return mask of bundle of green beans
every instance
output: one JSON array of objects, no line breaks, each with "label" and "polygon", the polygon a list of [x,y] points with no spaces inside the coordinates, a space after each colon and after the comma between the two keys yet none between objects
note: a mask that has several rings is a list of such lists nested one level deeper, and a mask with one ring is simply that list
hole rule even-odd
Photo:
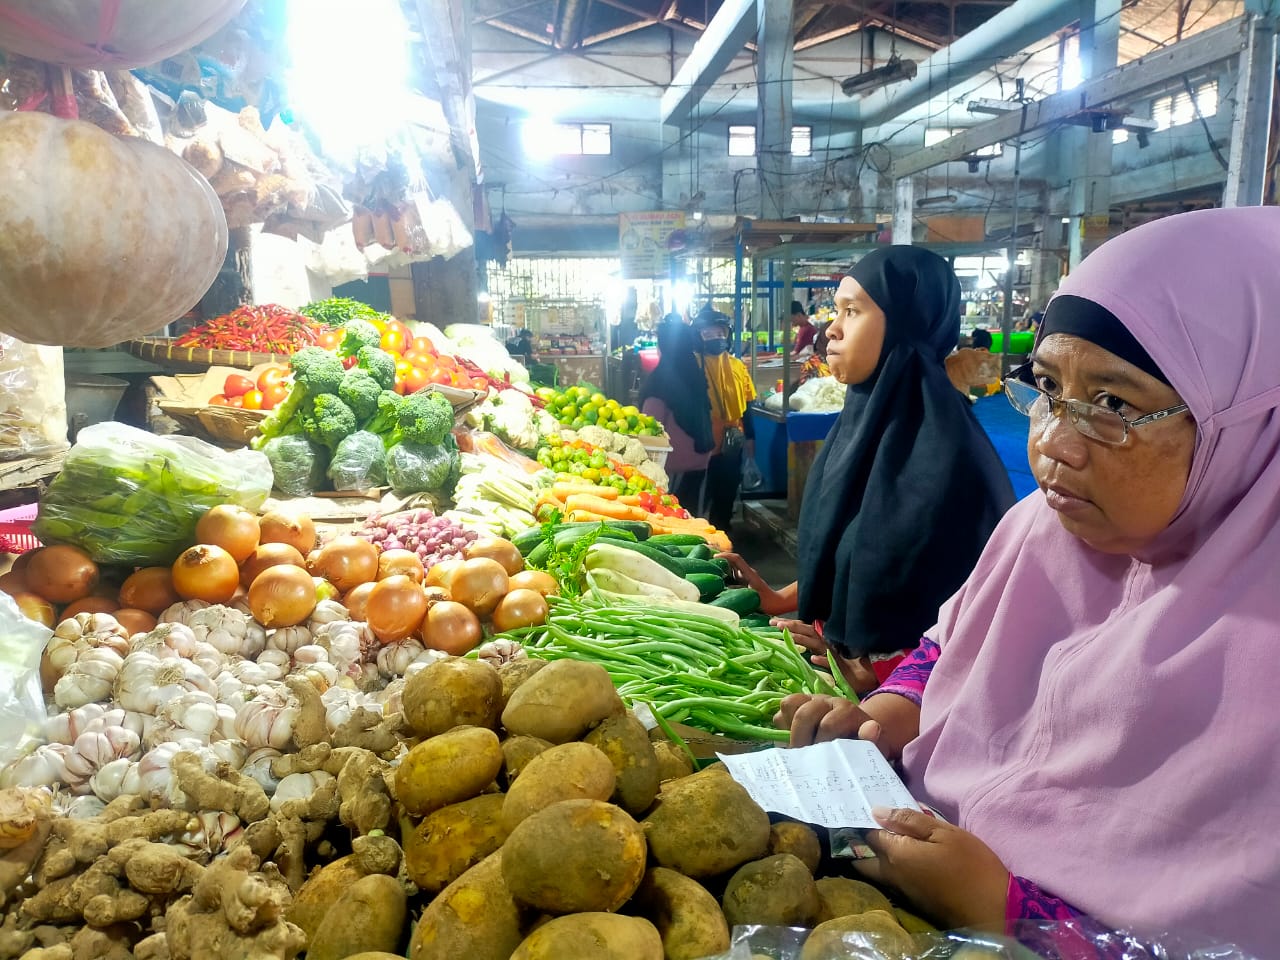
[{"label": "bundle of green beans", "polygon": [[502,636],[521,642],[531,655],[544,659],[570,658],[597,663],[607,670],[624,701],[648,704],[660,721],[681,722],[714,733],[748,739],[787,741],[788,733],[770,726],[783,698],[794,693],[834,694],[833,685],[807,663],[784,631],[735,628],[720,620],[683,612],[677,614],[634,606],[595,606],[573,599],[552,597],[550,601],[551,613],[546,624],[508,632]]}]

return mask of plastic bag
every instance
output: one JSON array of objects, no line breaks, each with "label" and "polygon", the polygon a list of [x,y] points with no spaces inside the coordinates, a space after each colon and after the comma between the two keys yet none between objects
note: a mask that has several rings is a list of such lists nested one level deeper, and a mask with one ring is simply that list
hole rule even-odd
[{"label": "plastic bag", "polygon": [[62,470],[43,496],[33,533],[46,543],[68,543],[82,547],[99,563],[135,566],[168,565],[192,541],[197,521],[211,507],[229,502],[255,511],[266,499],[271,485],[270,463],[263,454],[248,450],[225,451],[192,437],[160,437],[119,423],[109,422],[84,428],[64,460]]},{"label": "plastic bag", "polygon": [[341,441],[335,451],[327,473],[336,491],[361,491],[384,485],[387,479],[385,465],[386,452],[381,436],[365,431],[357,431]]},{"label": "plastic bag", "polygon": [[274,488],[289,496],[309,496],[324,486],[325,468],[324,450],[301,435],[296,434],[270,439],[263,447],[263,453],[269,461],[272,471]]},{"label": "plastic bag", "polygon": [[447,443],[443,445],[433,446],[405,443],[398,444],[387,452],[385,462],[386,475],[396,495],[449,490],[456,483],[460,470],[460,455],[455,444]]},{"label": "plastic bag", "polygon": [[0,768],[21,755],[24,737],[40,737],[44,727],[46,716],[39,674],[40,659],[53,631],[25,617],[8,594],[0,591]]},{"label": "plastic bag", "polygon": [[27,344],[12,337],[0,333],[0,460],[18,459],[48,454],[67,448],[67,421],[62,348]]},{"label": "plastic bag", "polygon": [[753,457],[744,458],[742,477],[742,491],[749,492],[758,489],[763,485],[764,479],[762,474]]}]

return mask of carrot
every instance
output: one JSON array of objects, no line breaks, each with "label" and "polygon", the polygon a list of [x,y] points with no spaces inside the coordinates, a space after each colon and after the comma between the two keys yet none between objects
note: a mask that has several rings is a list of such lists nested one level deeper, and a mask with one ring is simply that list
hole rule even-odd
[{"label": "carrot", "polygon": [[633,507],[611,501],[598,496],[585,494],[575,494],[568,497],[565,502],[566,507],[570,512],[581,510],[602,515],[612,519],[636,520],[640,521],[647,520],[649,516],[647,512],[637,507]]},{"label": "carrot", "polygon": [[551,489],[554,496],[563,501],[574,495],[583,495],[596,496],[606,500],[616,500],[620,497],[618,491],[612,487],[603,487],[585,482],[578,483],[567,481],[560,481],[553,484]]}]

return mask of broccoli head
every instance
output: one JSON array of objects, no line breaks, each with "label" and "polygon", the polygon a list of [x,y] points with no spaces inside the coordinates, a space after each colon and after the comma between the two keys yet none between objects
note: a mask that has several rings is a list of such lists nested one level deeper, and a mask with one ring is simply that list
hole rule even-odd
[{"label": "broccoli head", "polygon": [[455,445],[428,445],[404,442],[391,448],[387,453],[385,463],[387,477],[395,492],[399,495],[423,492],[448,492],[460,471],[460,455]]},{"label": "broccoli head", "polygon": [[377,415],[382,388],[377,380],[365,370],[357,366],[346,372],[338,391],[338,396],[349,406],[359,422],[364,422]]},{"label": "broccoli head", "polygon": [[417,444],[436,445],[442,443],[452,430],[454,420],[453,409],[448,400],[438,392],[423,390],[403,398],[398,410],[398,424],[404,440]]},{"label": "broccoli head", "polygon": [[323,394],[311,400],[310,409],[301,411],[299,416],[302,422],[303,431],[311,440],[331,450],[335,449],[340,442],[358,428],[355,415],[347,404],[337,396],[330,394]]},{"label": "broccoli head", "polygon": [[391,355],[376,347],[362,347],[356,354],[358,367],[371,375],[383,389],[391,389],[395,386],[396,372],[396,363]]},{"label": "broccoli head", "polygon": [[358,319],[353,319],[347,321],[342,327],[344,336],[338,350],[339,357],[356,356],[360,350],[365,347],[377,348],[381,342],[381,335],[376,327],[366,320]]},{"label": "broccoli head", "polygon": [[325,394],[336,394],[346,372],[341,361],[335,354],[318,347],[305,347],[294,354],[290,360],[290,367],[294,376],[295,384],[301,385],[308,395],[313,398]]}]

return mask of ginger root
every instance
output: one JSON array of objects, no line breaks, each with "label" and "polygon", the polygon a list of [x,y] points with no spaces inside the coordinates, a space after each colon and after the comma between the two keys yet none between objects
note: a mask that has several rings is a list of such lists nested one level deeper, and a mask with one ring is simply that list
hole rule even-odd
[{"label": "ginger root", "polygon": [[379,755],[394,754],[399,748],[403,724],[401,715],[385,716],[380,712],[364,707],[358,707],[351,716],[334,730],[331,739],[334,745],[340,747],[358,747]]},{"label": "ginger root", "polygon": [[293,675],[286,678],[285,684],[299,703],[299,711],[293,725],[293,740],[299,751],[309,747],[330,740],[326,717],[326,710],[319,691],[314,684],[302,676]]},{"label": "ginger root", "polygon": [[294,773],[311,773],[324,768],[330,759],[332,748],[328,742],[319,742],[311,745],[294,754],[286,754],[271,761],[270,767],[271,775],[279,781]]},{"label": "ginger root", "polygon": [[[337,786],[340,799],[339,817],[342,823],[362,835],[378,830],[385,830],[390,823],[392,803],[384,776],[389,766],[371,751],[355,748],[346,748],[346,759],[337,775]],[[335,751],[335,757],[344,751]]]},{"label": "ginger root", "polygon": [[265,818],[270,811],[270,801],[262,787],[257,781],[224,763],[219,763],[213,774],[205,772],[198,757],[193,753],[184,751],[176,754],[171,764],[171,770],[179,785],[196,809],[204,811],[222,811],[236,815],[244,823],[251,823]]},{"label": "ginger root", "polygon": [[360,870],[366,875],[379,874],[397,876],[403,857],[402,849],[397,841],[384,834],[378,833],[355,838],[352,843],[353,855]]}]

